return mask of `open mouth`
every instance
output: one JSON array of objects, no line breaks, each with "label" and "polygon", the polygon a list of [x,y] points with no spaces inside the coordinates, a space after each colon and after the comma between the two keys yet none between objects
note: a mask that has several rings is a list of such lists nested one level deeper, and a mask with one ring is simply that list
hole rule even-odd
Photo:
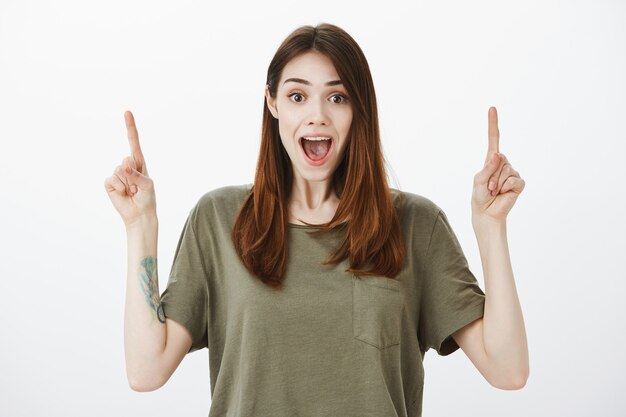
[{"label": "open mouth", "polygon": [[309,162],[315,165],[318,165],[324,163],[333,147],[333,141],[332,137],[308,137],[301,137],[299,141],[305,155]]}]

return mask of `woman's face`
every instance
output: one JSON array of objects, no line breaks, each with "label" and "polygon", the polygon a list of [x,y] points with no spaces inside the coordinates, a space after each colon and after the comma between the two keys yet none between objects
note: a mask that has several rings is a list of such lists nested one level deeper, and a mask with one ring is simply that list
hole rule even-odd
[{"label": "woman's face", "polygon": [[[282,143],[290,158],[296,180],[321,181],[329,180],[341,161],[347,144],[347,138],[352,120],[352,105],[332,63],[328,57],[317,51],[309,51],[294,58],[285,66],[278,84],[276,98],[271,98],[267,85],[265,93],[269,109],[274,117],[279,120],[279,130]],[[319,140],[322,138],[331,138],[328,140]]]}]

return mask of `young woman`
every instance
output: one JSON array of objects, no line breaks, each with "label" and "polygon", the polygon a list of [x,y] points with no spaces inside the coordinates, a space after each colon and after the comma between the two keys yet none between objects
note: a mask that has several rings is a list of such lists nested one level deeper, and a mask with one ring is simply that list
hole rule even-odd
[{"label": "young woman", "polygon": [[159,297],[156,259],[158,226],[153,183],[149,177],[131,112],[125,114],[131,153],[105,182],[107,192],[126,225],[128,240],[128,279],[125,318],[126,365],[130,386],[137,391],[152,391],[164,385],[187,353],[208,347],[212,402],[209,416],[421,416],[424,373],[422,362],[428,348],[447,356],[460,347],[490,384],[501,389],[521,389],[528,376],[528,352],[522,314],[515,288],[506,239],[506,217],[525,183],[498,149],[499,140],[495,107],[489,110],[489,146],[484,168],[475,176],[472,200],[473,225],[479,244],[487,292],[481,291],[443,210],[426,197],[388,187],[380,140],[375,92],[368,64],[358,44],[338,26],[322,24],[298,28],[285,39],[269,65],[264,102],[261,147],[253,184],[226,186],[205,193],[190,211],[179,240],[166,289]]}]

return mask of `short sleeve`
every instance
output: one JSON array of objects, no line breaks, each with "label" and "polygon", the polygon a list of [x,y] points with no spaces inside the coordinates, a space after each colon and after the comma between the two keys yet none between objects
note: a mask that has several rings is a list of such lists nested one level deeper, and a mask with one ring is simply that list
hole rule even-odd
[{"label": "short sleeve", "polygon": [[174,320],[187,328],[192,336],[192,345],[188,353],[208,347],[207,327],[208,319],[208,289],[207,274],[203,259],[203,255],[194,230],[196,207],[190,213],[185,223],[176,248],[167,286],[161,296],[161,301],[165,316]]},{"label": "short sleeve", "polygon": [[439,210],[431,235],[424,262],[423,281],[420,307],[419,328],[418,333],[421,347],[424,352],[433,347],[440,356],[450,355],[460,347],[451,336],[456,331],[468,324],[482,317],[484,313],[485,294],[479,286],[475,277],[468,267],[468,262],[444,212]]}]

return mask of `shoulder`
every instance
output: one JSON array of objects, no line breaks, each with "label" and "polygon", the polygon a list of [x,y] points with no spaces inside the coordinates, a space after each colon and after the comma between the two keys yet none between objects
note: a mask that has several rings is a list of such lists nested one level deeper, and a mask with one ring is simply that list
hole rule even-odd
[{"label": "shoulder", "polygon": [[199,199],[197,205],[200,206],[230,205],[235,204],[240,205],[251,190],[252,184],[241,184],[237,185],[230,185],[217,188],[204,193]]},{"label": "shoulder", "polygon": [[199,197],[195,205],[192,207],[191,211],[194,216],[201,218],[226,216],[231,217],[237,212],[251,191],[252,184],[240,184],[238,185],[230,185],[217,188],[206,192]]},{"label": "shoulder", "polygon": [[399,190],[394,188],[390,188],[393,198],[394,203],[403,219],[419,219],[427,221],[434,221],[442,210],[437,204],[430,199],[422,195],[410,192]]}]

